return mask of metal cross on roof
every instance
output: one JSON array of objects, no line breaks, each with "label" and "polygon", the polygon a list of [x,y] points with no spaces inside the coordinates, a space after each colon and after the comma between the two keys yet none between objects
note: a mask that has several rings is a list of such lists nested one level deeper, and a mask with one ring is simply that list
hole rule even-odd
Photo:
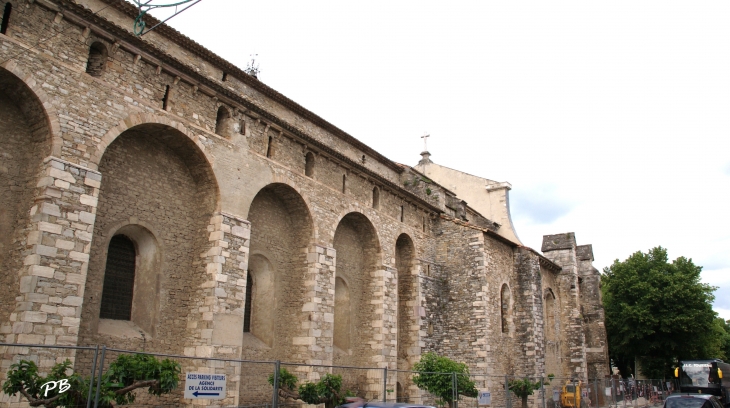
[{"label": "metal cross on roof", "polygon": [[426,132],[425,131],[423,136],[420,137],[424,140],[424,150],[422,151],[426,152],[428,151],[427,146],[427,138],[431,135]]},{"label": "metal cross on roof", "polygon": [[[153,30],[158,26],[162,24],[200,2],[202,0],[178,0],[171,3],[169,0],[163,3],[160,3],[155,0],[132,0],[139,9],[139,13],[134,23],[134,35],[141,36]],[[169,7],[175,7],[176,9],[175,13],[171,16],[147,30],[145,31],[146,24],[144,21],[144,17],[149,11],[160,8],[166,8]],[[177,7],[192,2],[191,4],[181,10],[177,11]]]}]

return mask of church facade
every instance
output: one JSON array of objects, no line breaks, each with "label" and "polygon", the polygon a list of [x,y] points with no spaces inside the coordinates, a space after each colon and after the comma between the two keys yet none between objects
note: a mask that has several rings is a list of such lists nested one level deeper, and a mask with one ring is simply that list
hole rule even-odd
[{"label": "church facade", "polygon": [[[92,345],[190,356],[184,371],[216,371],[230,374],[226,404],[255,403],[241,392],[244,374],[232,364],[213,364],[205,358],[288,361],[297,363],[388,368],[395,373],[384,380],[402,397],[418,398],[418,390],[394,372],[408,369],[429,350],[468,364],[472,372],[497,377],[506,375],[600,378],[608,374],[607,348],[600,294],[600,274],[594,269],[591,245],[578,245],[572,233],[545,236],[541,253],[521,245],[508,216],[507,185],[485,185],[488,198],[465,199],[468,183],[454,187],[427,156],[414,168],[391,160],[164,24],[141,39],[130,33],[138,10],[122,0],[14,0],[0,2],[4,10],[0,42],[0,280],[0,342],[16,344]],[[4,347],[0,376],[19,358],[33,358],[44,370],[67,357],[85,365],[89,357],[72,351]],[[366,378],[362,396],[375,397],[382,388],[383,379]],[[317,379],[321,371],[304,365],[296,372],[304,379]],[[481,388],[499,388],[502,384],[485,380]]]}]

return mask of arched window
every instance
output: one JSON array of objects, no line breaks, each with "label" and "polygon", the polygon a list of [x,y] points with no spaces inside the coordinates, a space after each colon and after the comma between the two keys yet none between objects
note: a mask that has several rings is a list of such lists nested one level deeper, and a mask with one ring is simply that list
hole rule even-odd
[{"label": "arched window", "polygon": [[100,318],[120,320],[131,320],[133,295],[137,252],[134,243],[124,235],[116,235],[111,240],[109,244],[105,271],[101,304]]},{"label": "arched window", "polygon": [[511,314],[510,303],[510,292],[509,288],[507,284],[503,284],[501,290],[501,333],[509,333],[509,319]]},{"label": "arched window", "polygon": [[12,9],[12,5],[10,2],[6,2],[4,8],[3,14],[2,16],[2,20],[0,24],[0,34],[6,34]]},{"label": "arched window", "polygon": [[230,132],[229,133],[230,119],[230,114],[227,108],[223,106],[220,106],[217,112],[216,125],[215,133],[219,135],[224,137],[228,137]]},{"label": "arched window", "polygon": [[313,177],[314,171],[315,158],[312,152],[308,152],[305,157],[305,175],[309,177]]},{"label": "arched window", "polygon": [[93,76],[98,77],[102,75],[106,64],[108,52],[106,46],[98,41],[93,43],[90,47],[86,70],[86,74],[87,73]]},{"label": "arched window", "polygon": [[374,187],[372,193],[372,207],[376,209],[378,209],[380,205],[380,191],[378,187]]},{"label": "arched window", "polygon": [[246,290],[244,312],[244,332],[251,332],[251,321],[253,290],[253,280],[251,276],[251,271],[247,271],[247,277]]}]

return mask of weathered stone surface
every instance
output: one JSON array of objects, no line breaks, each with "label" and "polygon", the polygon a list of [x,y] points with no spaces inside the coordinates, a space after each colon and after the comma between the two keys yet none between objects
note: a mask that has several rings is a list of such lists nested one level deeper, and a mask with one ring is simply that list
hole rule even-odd
[{"label": "weathered stone surface", "polygon": [[[393,371],[410,369],[425,351],[434,351],[467,363],[483,389],[493,389],[495,404],[503,399],[499,375],[601,376],[607,373],[605,333],[598,289],[600,276],[592,267],[592,248],[576,245],[573,233],[545,236],[544,257],[497,234],[499,225],[471,209],[462,199],[408,167],[393,162],[239,70],[200,50],[164,27],[139,40],[119,27],[131,27],[132,18],[123,5],[106,8],[103,18],[83,9],[99,10],[117,0],[85,0],[63,4],[76,18],[55,21],[57,36],[47,37],[48,23],[57,17],[50,0],[15,6],[7,34],[0,37],[0,74],[0,264],[0,341],[57,345],[96,345],[204,357],[377,367],[347,378],[368,398],[381,398],[383,369],[388,368],[387,384],[399,397],[417,401],[423,397],[407,376]],[[225,405],[267,402],[269,366],[189,359],[183,371],[226,372],[230,377]],[[133,274],[127,321],[101,318],[102,304],[114,299],[119,285],[104,285],[117,263],[110,254],[111,238],[122,235],[132,242]],[[3,368],[20,358],[35,358],[45,368],[68,356],[82,368],[91,365],[90,353],[26,348],[1,363]],[[329,369],[301,366],[294,371],[303,379],[315,380]],[[112,51],[101,64],[89,51],[93,43]],[[177,404],[181,395],[169,395],[161,403]]]}]

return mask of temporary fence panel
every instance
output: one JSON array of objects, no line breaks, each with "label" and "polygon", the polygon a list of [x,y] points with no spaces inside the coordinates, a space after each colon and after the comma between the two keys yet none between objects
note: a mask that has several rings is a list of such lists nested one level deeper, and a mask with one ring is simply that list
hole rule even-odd
[{"label": "temporary fence panel", "polygon": [[[44,378],[56,364],[64,363],[67,359],[75,369],[76,373],[82,377],[88,390],[84,395],[78,394],[78,405],[67,405],[67,407],[84,408],[92,406],[89,384],[92,383],[94,377],[92,361],[96,361],[98,354],[96,347],[23,344],[16,344],[0,343],[0,355],[4,364],[0,369],[0,383],[4,384],[8,378],[8,374],[12,365],[25,361],[31,362],[37,366],[39,375]],[[0,393],[0,404],[5,407],[28,407],[28,400],[19,393],[13,396]],[[59,388],[66,388],[62,383],[56,382],[52,384],[48,382],[45,388],[41,383],[41,392],[47,394],[47,398],[52,398],[58,394]],[[88,360],[90,364],[80,364],[83,360]]]},{"label": "temporary fence panel", "polygon": [[[418,373],[409,371],[374,368],[212,358],[149,352],[141,352],[100,347],[28,345],[0,343],[0,352],[6,365],[1,367],[0,378],[4,382],[11,364],[23,360],[34,361],[43,376],[55,365],[68,359],[73,365],[74,371],[84,379],[87,393],[74,408],[91,408],[99,405],[98,385],[109,371],[109,365],[120,356],[142,354],[176,362],[181,368],[177,387],[169,393],[154,397],[143,388],[133,391],[136,398],[132,407],[177,407],[206,405],[206,401],[193,401],[197,399],[221,398],[210,402],[222,407],[279,408],[302,407],[302,401],[294,398],[298,390],[277,393],[278,367],[296,376],[296,385],[317,381],[327,374],[339,375],[342,379],[341,391],[371,401],[403,402],[447,407],[450,400],[454,408],[479,408],[480,404],[478,396],[474,396],[473,391],[489,393],[489,407],[517,408],[522,406],[521,398],[509,389],[513,381],[526,379],[519,376],[492,376],[471,374],[467,377],[452,373]],[[677,387],[673,380],[642,380],[611,378],[591,379],[581,382],[573,378],[533,378],[528,378],[534,389],[527,399],[528,408],[639,408],[657,406]],[[186,398],[186,377],[188,373],[225,375],[225,392],[218,391],[218,384],[210,390],[206,381],[198,391],[198,396]],[[435,395],[417,387],[415,379],[421,376],[431,376],[442,384],[448,395]],[[23,397],[0,394],[0,403],[7,407],[23,407],[29,405]]]}]

